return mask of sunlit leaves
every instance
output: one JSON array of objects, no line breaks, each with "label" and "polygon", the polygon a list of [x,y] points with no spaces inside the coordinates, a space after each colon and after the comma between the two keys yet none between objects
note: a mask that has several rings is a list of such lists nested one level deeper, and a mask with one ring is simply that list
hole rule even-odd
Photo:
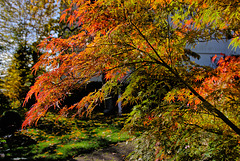
[{"label": "sunlit leaves", "polygon": [[[187,136],[191,131],[197,138],[204,133],[212,133],[233,135],[226,116],[233,120],[236,116],[229,107],[225,107],[224,103],[237,100],[233,93],[238,94],[235,84],[231,84],[234,75],[227,74],[231,69],[235,75],[239,68],[234,69],[234,65],[229,65],[222,61],[222,66],[215,70],[198,65],[190,61],[190,57],[200,57],[196,54],[192,53],[190,49],[186,50],[186,45],[194,46],[199,41],[208,41],[213,38],[224,39],[227,32],[228,25],[226,17],[221,14],[220,10],[212,13],[218,4],[212,6],[206,1],[197,0],[179,1],[162,0],[150,1],[135,1],[100,0],[92,2],[88,1],[75,1],[64,11],[60,20],[70,26],[76,26],[80,28],[74,34],[56,38],[49,37],[39,45],[45,52],[41,57],[39,62],[34,66],[34,70],[47,67],[48,72],[40,76],[28,94],[27,99],[34,95],[38,100],[28,114],[27,119],[30,123],[45,114],[49,109],[56,108],[56,103],[64,99],[69,91],[87,83],[94,77],[102,76],[103,84],[102,88],[86,95],[81,101],[69,107],[61,106],[59,112],[63,115],[74,109],[78,112],[74,113],[80,116],[91,113],[96,103],[102,102],[106,96],[116,91],[122,83],[127,83],[127,87],[123,92],[119,101],[123,101],[123,105],[134,105],[133,109],[128,120],[130,129],[144,129],[152,134],[162,144],[158,147],[164,152],[158,157],[168,158],[177,154],[173,146],[175,141],[180,142],[185,139],[189,139],[188,144],[178,144],[187,148],[191,141]],[[180,136],[183,131],[188,131],[185,136]],[[173,152],[168,154],[169,147]],[[238,107],[233,104],[232,109]],[[220,18],[214,21],[213,17]],[[235,89],[230,91],[229,87]],[[238,126],[237,121],[233,122]],[[171,140],[172,144],[166,141]]]}]

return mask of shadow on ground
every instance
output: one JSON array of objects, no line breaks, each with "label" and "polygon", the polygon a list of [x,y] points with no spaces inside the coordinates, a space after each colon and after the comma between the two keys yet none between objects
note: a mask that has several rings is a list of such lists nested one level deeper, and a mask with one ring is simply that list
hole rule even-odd
[{"label": "shadow on ground", "polygon": [[[34,155],[31,153],[30,152],[32,148],[32,145],[35,145],[37,142],[29,137],[25,135],[19,134],[15,135],[11,135],[0,138],[0,160],[10,160],[27,160],[25,159],[30,158]],[[23,156],[18,154],[24,154]],[[19,157],[20,156],[22,157]]]},{"label": "shadow on ground", "polygon": [[[66,159],[69,161],[124,161],[126,158],[134,149],[133,141],[127,142],[129,141],[121,142],[115,144],[111,144],[111,145],[106,147],[106,144],[104,148],[93,151],[86,151],[82,152],[85,154],[79,156],[72,159]],[[35,161],[39,159],[31,159],[35,155],[30,152],[32,147],[31,146],[37,143],[35,141],[28,137],[23,135],[16,135],[18,136],[14,136],[7,138],[6,139],[7,143],[1,143],[0,154],[0,161],[3,160],[22,160]],[[47,161],[51,161],[48,159],[43,159],[43,158],[39,160]],[[19,157],[20,154],[23,154],[23,157]],[[7,149],[6,145],[8,145]]]}]

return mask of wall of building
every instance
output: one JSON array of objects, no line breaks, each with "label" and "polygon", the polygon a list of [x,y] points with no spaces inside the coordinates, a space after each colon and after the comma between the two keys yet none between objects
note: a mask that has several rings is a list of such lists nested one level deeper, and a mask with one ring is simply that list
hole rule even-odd
[{"label": "wall of building", "polygon": [[195,47],[187,46],[187,48],[192,50],[192,51],[197,53],[200,54],[201,58],[199,60],[191,57],[191,60],[196,62],[197,63],[201,65],[212,66],[210,67],[214,67],[216,66],[212,63],[211,58],[216,55],[217,55],[220,57],[222,56],[221,53],[227,55],[240,55],[240,51],[239,47],[237,50],[232,49],[231,45],[230,47],[229,45],[231,41],[231,40],[224,41],[220,41],[212,40],[213,41],[205,42],[199,42]]}]

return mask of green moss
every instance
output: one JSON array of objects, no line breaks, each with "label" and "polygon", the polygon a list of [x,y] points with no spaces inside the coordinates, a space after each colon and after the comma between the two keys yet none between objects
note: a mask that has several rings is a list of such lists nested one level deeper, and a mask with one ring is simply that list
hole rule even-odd
[{"label": "green moss", "polygon": [[[83,120],[68,118],[59,118],[56,122],[55,120],[57,116],[51,114],[46,117],[40,120],[38,126],[30,128],[23,130],[17,134],[19,137],[24,136],[28,137],[31,140],[35,141],[34,143],[29,145],[12,147],[12,150],[8,154],[8,158],[17,157],[24,157],[29,159],[44,160],[66,160],[73,157],[84,153],[88,153],[96,149],[102,148],[107,146],[110,144],[115,143],[129,139],[131,137],[125,132],[121,132],[122,122],[124,122],[124,118],[107,118],[111,120],[112,124],[109,124],[104,121],[103,116],[97,117],[93,119],[87,119]],[[7,147],[2,150],[7,152],[8,147]],[[8,146],[6,142],[3,143]]]}]

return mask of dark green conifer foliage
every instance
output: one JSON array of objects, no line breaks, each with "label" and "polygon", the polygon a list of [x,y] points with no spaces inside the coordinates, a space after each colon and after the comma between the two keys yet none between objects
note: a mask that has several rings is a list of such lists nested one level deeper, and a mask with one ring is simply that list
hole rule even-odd
[{"label": "dark green conifer foliage", "polygon": [[5,90],[4,93],[6,96],[10,98],[11,103],[11,107],[15,109],[18,109],[22,104],[27,92],[28,92],[30,85],[32,85],[33,81],[34,81],[34,77],[31,73],[32,61],[33,63],[31,56],[35,55],[36,54],[33,49],[30,48],[22,45],[23,44],[20,44],[16,52],[14,53],[12,61],[10,66],[8,70],[7,71],[7,75],[4,80],[4,86],[3,86]]}]

